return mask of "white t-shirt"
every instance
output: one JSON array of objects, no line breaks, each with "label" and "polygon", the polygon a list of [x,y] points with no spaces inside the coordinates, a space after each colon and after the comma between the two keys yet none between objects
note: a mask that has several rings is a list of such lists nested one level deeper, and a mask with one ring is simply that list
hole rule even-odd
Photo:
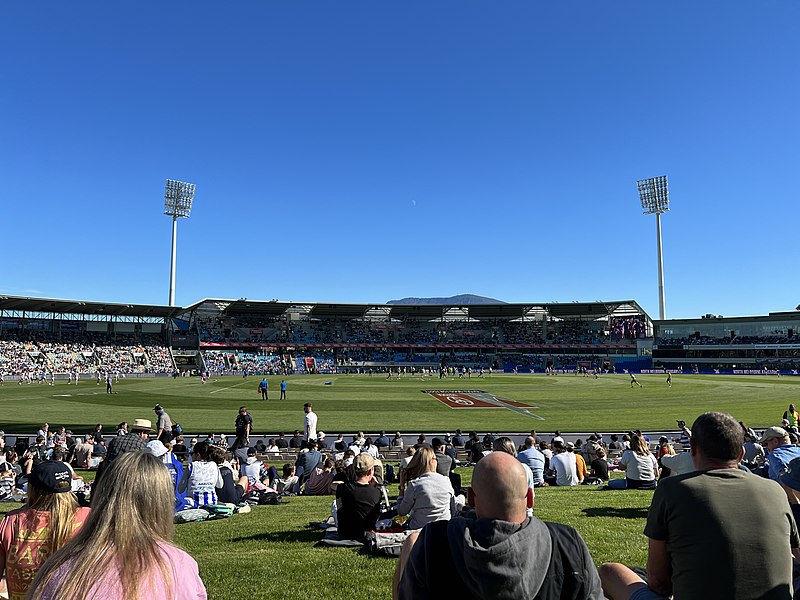
[{"label": "white t-shirt", "polygon": [[317,416],[312,410],[306,414],[305,418],[304,427],[304,434],[306,440],[312,439],[316,439],[317,435]]},{"label": "white t-shirt", "polygon": [[576,486],[580,484],[577,474],[577,464],[574,453],[568,452],[562,452],[553,456],[550,464],[551,468],[555,470],[556,474],[556,484],[559,486]]}]

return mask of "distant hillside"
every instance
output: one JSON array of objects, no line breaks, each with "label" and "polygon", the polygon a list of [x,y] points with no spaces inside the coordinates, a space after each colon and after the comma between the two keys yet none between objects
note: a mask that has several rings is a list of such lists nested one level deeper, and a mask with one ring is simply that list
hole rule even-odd
[{"label": "distant hillside", "polygon": [[480,296],[472,294],[462,294],[444,298],[445,297],[431,298],[422,298],[410,297],[397,300],[390,300],[386,304],[412,305],[443,304],[505,304],[505,302],[492,298]]}]

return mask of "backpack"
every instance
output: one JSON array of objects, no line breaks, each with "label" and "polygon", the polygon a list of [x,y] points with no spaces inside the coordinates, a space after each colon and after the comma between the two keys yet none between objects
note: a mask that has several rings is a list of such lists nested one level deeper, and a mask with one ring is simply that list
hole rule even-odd
[{"label": "backpack", "polygon": [[172,434],[173,438],[183,434],[183,428],[180,423],[176,423],[172,425]]}]

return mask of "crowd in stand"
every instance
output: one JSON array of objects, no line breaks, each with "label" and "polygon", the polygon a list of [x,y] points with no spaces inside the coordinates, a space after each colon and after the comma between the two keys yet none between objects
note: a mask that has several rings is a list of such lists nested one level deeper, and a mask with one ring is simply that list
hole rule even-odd
[{"label": "crowd in stand", "polygon": [[634,317],[612,320],[613,328],[599,321],[574,319],[549,321],[465,320],[426,321],[389,319],[313,320],[307,319],[293,320],[255,315],[239,315],[235,317],[198,318],[195,322],[201,341],[220,343],[224,342],[305,344],[342,343],[360,344],[405,343],[418,345],[453,344],[526,344],[539,345],[584,343],[589,344],[618,343],[620,339],[630,339],[644,336],[647,330],[643,317]]},{"label": "crowd in stand", "polygon": [[67,374],[71,378],[76,374],[94,374],[98,371],[124,374],[141,373],[172,373],[175,369],[171,353],[167,346],[151,344],[158,336],[144,335],[144,339],[151,343],[146,346],[130,335],[120,335],[115,339],[89,332],[77,333],[71,332],[63,333],[61,341],[54,341],[54,335],[32,332],[30,337],[4,331],[4,339],[0,339],[0,373],[17,375],[29,381],[43,372],[50,374]]}]

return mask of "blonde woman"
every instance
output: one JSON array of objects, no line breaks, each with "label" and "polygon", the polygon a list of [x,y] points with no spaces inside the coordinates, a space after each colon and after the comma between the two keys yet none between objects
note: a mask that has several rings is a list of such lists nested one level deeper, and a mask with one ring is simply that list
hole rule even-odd
[{"label": "blonde woman", "polygon": [[174,501],[172,479],[161,461],[148,452],[130,452],[119,456],[108,469],[94,491],[92,510],[80,531],[43,565],[32,584],[28,597],[32,600],[54,600],[64,598],[95,600],[136,600],[154,598],[176,600],[203,600],[208,597],[199,575],[197,563],[186,553],[172,544]]},{"label": "blonde woman", "polygon": [[453,488],[448,478],[436,472],[437,459],[433,450],[429,447],[420,447],[412,459],[406,471],[407,481],[407,488],[404,495],[399,501],[396,508],[399,515],[412,515],[408,525],[412,529],[419,529],[432,522],[440,520],[448,520],[455,515],[455,502]]},{"label": "blonde woman", "polygon": [[659,475],[659,469],[657,459],[649,450],[644,437],[635,433],[631,438],[631,448],[625,451],[621,457],[619,467],[626,471],[626,479],[609,480],[609,488],[616,489],[654,489]]},{"label": "blonde woman", "polygon": [[47,557],[64,545],[76,529],[82,525],[89,513],[89,508],[79,508],[76,498],[72,493],[72,474],[67,465],[58,461],[45,461],[33,468],[28,481],[28,494],[26,506],[7,513],[0,524],[0,574],[5,573],[10,598],[23,598],[35,574]]}]

